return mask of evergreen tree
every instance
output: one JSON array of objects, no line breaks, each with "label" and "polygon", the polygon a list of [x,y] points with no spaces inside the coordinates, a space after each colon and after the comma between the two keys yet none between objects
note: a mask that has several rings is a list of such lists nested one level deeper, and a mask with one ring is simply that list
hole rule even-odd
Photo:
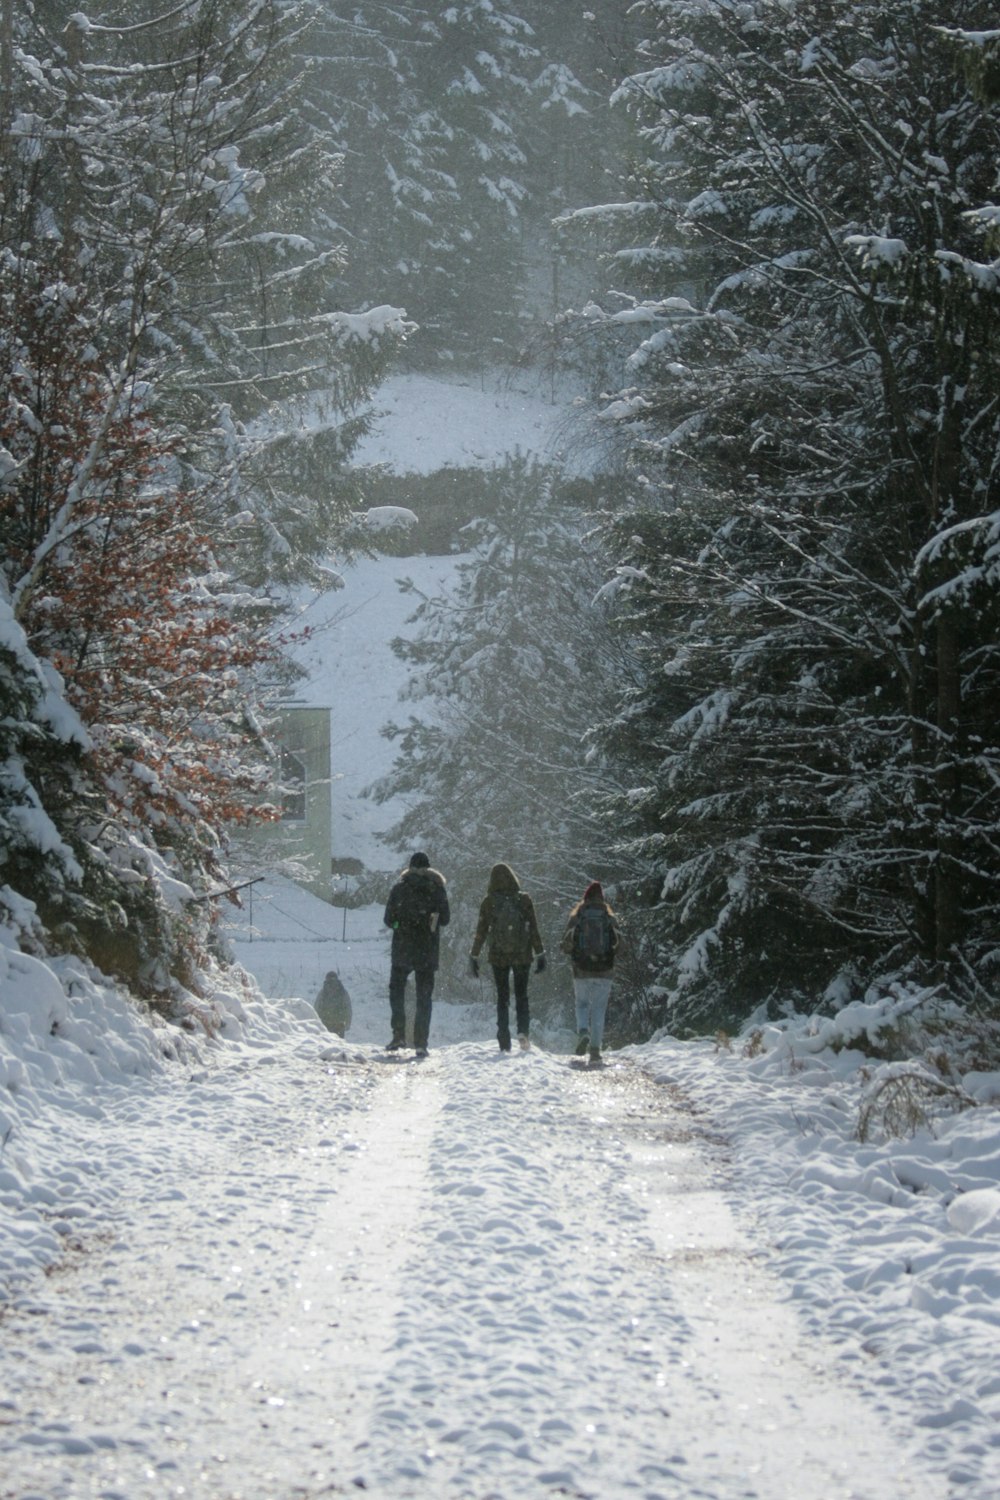
[{"label": "evergreen tree", "polygon": [[[645,678],[604,740],[606,754],[633,756],[642,793],[620,807],[628,849],[644,858],[659,890],[647,920],[669,1016],[729,1023],[762,1000],[848,989],[891,971],[942,975],[983,997],[993,982],[997,741],[986,706],[997,687],[995,563],[997,299],[978,259],[974,212],[989,195],[998,146],[998,115],[969,96],[927,4],[846,6],[687,5],[643,6],[651,27],[639,71],[619,91],[640,117],[647,151],[627,202],[603,217],[633,234],[612,263],[634,279],[591,325],[615,337],[628,382],[605,411],[627,433],[648,502],[613,531],[622,565],[622,622],[645,661]],[[970,33],[986,26],[985,8],[966,2],[952,19]]]},{"label": "evergreen tree", "polygon": [[[197,921],[172,910],[164,895],[181,881],[201,892],[220,876],[228,827],[260,813],[264,752],[253,677],[279,670],[274,582],[321,574],[318,560],[349,515],[353,489],[337,480],[362,424],[354,413],[405,330],[394,308],[343,313],[331,297],[339,253],[295,230],[308,187],[322,181],[328,155],[295,102],[294,13],[281,4],[212,0],[149,18],[124,0],[98,25],[77,13],[68,22],[40,0],[3,26],[2,73],[12,83],[0,122],[0,415],[3,590],[34,659],[59,682],[87,732],[60,772],[42,736],[25,736],[15,784],[32,789],[76,863],[77,887],[61,882],[43,916],[106,965],[148,988],[170,992],[205,936]],[[289,402],[320,387],[333,415],[305,423]]]},{"label": "evergreen tree", "polygon": [[313,118],[324,125],[343,154],[342,185],[336,199],[334,224],[348,250],[342,285],[349,301],[376,298],[401,304],[421,328],[420,349],[447,357],[494,340],[508,341],[516,314],[520,263],[521,207],[527,193],[521,124],[535,52],[529,27],[510,7],[481,0],[441,7],[384,5],[366,8],[326,0],[316,6],[317,21],[307,43],[316,62],[308,95]]},{"label": "evergreen tree", "polygon": [[79,854],[57,825],[58,811],[76,788],[76,770],[89,742],[85,728],[62,697],[56,675],[30,651],[23,629],[16,623],[0,579],[0,912],[27,936],[35,936],[28,902],[47,911],[57,906],[81,905],[82,869]]},{"label": "evergreen tree", "polygon": [[494,513],[465,528],[471,556],[458,566],[454,595],[420,600],[413,617],[419,627],[414,640],[395,642],[395,649],[412,668],[407,697],[425,706],[404,725],[390,724],[384,732],[400,746],[395,768],[374,790],[377,798],[402,797],[409,809],[389,835],[400,848],[428,843],[448,873],[461,921],[473,924],[491,864],[508,859],[538,904],[547,944],[561,935],[560,920],[592,876],[613,874],[605,862],[608,833],[595,809],[608,784],[607,768],[588,747],[587,736],[600,717],[607,692],[610,647],[600,606],[594,603],[598,580],[594,558],[581,540],[587,517],[569,486],[560,486],[555,474],[521,458],[493,477],[500,496]]},{"label": "evergreen tree", "polygon": [[123,385],[138,376],[156,388],[157,415],[185,436],[177,452],[197,475],[227,473],[217,525],[236,523],[256,579],[310,574],[356,502],[356,485],[345,476],[346,459],[365,428],[364,404],[407,330],[400,313],[381,306],[362,314],[344,311],[335,298],[343,248],[313,232],[312,195],[331,193],[336,163],[326,143],[304,118],[295,53],[302,37],[292,9],[275,3],[213,0],[147,21],[122,0],[117,16],[97,27],[74,15],[57,43],[46,9],[38,8],[13,54],[16,104],[1,159],[0,240],[9,247],[6,274],[12,281],[38,258],[87,291],[92,340],[118,363]]},{"label": "evergreen tree", "polygon": [[599,0],[580,26],[567,27],[563,11],[539,0],[501,5],[484,1],[446,6],[382,4],[363,8],[340,0],[314,0],[314,23],[302,41],[311,61],[307,95],[311,120],[342,152],[343,164],[336,194],[314,202],[318,231],[344,244],[343,296],[353,305],[373,298],[402,306],[422,329],[412,348],[414,359],[506,360],[536,339],[538,315],[552,317],[587,278],[585,260],[551,227],[554,214],[593,199],[618,151],[615,121],[625,122],[624,111],[609,115],[607,74],[627,21],[614,0]]}]

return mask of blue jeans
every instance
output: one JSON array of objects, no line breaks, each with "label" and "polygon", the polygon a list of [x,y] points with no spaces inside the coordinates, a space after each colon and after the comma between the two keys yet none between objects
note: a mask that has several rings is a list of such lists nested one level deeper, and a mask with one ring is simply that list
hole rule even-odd
[{"label": "blue jeans", "polygon": [[589,1033],[590,1047],[600,1050],[603,1042],[603,1034],[612,980],[610,975],[588,977],[574,977],[574,984],[577,1030]]},{"label": "blue jeans", "polygon": [[[426,1047],[428,1043],[435,973],[434,968],[422,968],[415,969],[416,1001],[414,1024],[414,1047],[419,1048]],[[390,970],[389,991],[392,1038],[402,1040],[405,1036],[405,988],[410,969],[393,964]]]}]

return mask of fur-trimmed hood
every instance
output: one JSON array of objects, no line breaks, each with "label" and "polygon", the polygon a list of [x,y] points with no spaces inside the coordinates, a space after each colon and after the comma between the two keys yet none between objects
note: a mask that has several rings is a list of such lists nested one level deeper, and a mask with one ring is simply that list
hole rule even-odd
[{"label": "fur-trimmed hood", "polygon": [[442,873],[429,866],[409,866],[401,872],[399,879],[408,883],[412,882],[418,884],[424,882],[446,886],[446,879]]}]

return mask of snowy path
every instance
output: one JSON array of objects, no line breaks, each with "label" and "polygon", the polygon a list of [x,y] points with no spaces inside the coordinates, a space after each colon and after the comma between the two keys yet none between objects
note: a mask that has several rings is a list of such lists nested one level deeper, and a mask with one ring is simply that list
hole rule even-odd
[{"label": "snowy path", "polygon": [[[343,1047],[321,1062],[316,1044],[279,1047],[188,1079],[109,1092],[84,1142],[98,1170],[123,1186],[114,1233],[11,1307],[2,1324],[6,1389],[0,1395],[0,1497],[188,1497],[220,1500],[278,1500],[348,1493],[481,1500],[550,1496],[708,1497],[712,1500],[943,1500],[944,1482],[921,1471],[884,1412],[833,1375],[830,1351],[801,1339],[793,1311],[726,1206],[726,1147],[702,1128],[682,1097],[623,1060],[595,1073],[539,1051],[504,1058],[486,1043],[442,1047],[424,1064],[392,1062],[372,1047]],[[164,1142],[157,1170],[131,1168],[125,1144],[131,1135]]]}]

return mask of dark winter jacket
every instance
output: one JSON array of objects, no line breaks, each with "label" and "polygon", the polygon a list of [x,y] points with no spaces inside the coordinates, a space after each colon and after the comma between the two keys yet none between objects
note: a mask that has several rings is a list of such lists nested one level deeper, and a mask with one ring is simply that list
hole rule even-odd
[{"label": "dark winter jacket", "polygon": [[450,911],[444,876],[430,867],[410,868],[405,869],[390,891],[384,915],[384,924],[392,930],[391,962],[394,967],[402,967],[408,970],[437,968],[439,961],[440,929],[449,923]]},{"label": "dark winter jacket", "polygon": [[[619,945],[620,935],[615,915],[601,896],[587,896],[572,909],[559,949],[572,960],[574,978],[608,977],[613,971],[615,954]],[[606,912],[611,925],[611,951],[603,961],[581,962],[574,955],[574,938],[579,917],[585,906],[598,906]]]},{"label": "dark winter jacket", "polygon": [[[487,940],[490,963],[500,966],[529,965],[533,954],[541,954],[544,949],[532,900],[528,894],[520,889],[519,882],[513,870],[506,863],[497,863],[491,870],[487,894],[481,903],[477,927],[471,951],[472,958],[476,959]],[[503,920],[504,912],[510,909],[509,902],[517,911],[517,924],[514,933],[509,932]]]}]

